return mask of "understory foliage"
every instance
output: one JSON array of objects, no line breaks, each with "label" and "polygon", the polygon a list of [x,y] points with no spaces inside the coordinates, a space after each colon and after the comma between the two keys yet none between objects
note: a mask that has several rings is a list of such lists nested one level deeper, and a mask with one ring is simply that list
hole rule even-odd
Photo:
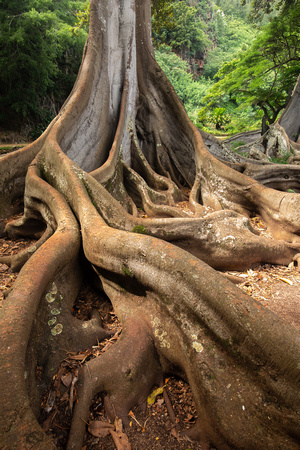
[{"label": "understory foliage", "polygon": [[72,88],[79,68],[83,48],[87,33],[81,32],[75,38],[69,28],[75,24],[77,11],[84,6],[84,1],[57,1],[53,2],[48,0],[10,1],[3,0],[1,4],[0,19],[1,24],[0,41],[0,126],[17,129],[27,122],[35,123],[33,133],[38,136],[58,112],[63,102]]},{"label": "understory foliage", "polygon": [[182,59],[172,51],[171,47],[161,45],[155,52],[155,56],[158,63],[172,84],[176,92],[182,101],[189,116],[196,125],[198,121],[198,112],[202,104],[203,106],[202,100],[205,96],[209,88],[213,83],[210,79],[203,78],[201,80],[196,81],[189,70],[188,63]]},{"label": "understory foliage", "polygon": [[205,24],[198,12],[196,7],[189,6],[185,1],[180,1],[172,3],[173,13],[173,23],[171,28],[167,31],[166,36],[162,32],[162,37],[171,47],[179,52],[182,59],[186,59],[196,53],[203,54],[209,43],[208,37],[205,33]]}]

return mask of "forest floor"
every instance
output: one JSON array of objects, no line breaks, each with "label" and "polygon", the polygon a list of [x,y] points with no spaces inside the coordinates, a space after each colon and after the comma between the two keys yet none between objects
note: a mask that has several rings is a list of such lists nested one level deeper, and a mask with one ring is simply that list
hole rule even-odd
[{"label": "forest floor", "polygon": [[[153,404],[147,406],[147,410],[143,412],[137,407],[130,412],[130,426],[124,431],[121,423],[108,424],[103,409],[103,398],[96,396],[90,410],[90,418],[84,446],[86,450],[96,449],[111,450],[117,449],[148,450],[176,450],[201,449],[200,445],[184,436],[183,431],[191,427],[197,418],[195,406],[191,390],[185,381],[171,377],[165,380],[164,392],[153,396]],[[103,327],[115,333],[113,337],[86,351],[73,354],[67,354],[47,390],[42,401],[40,422],[45,431],[51,436],[59,449],[65,448],[73,405],[76,400],[76,383],[79,367],[87,360],[97,356],[114,344],[121,332],[121,327],[108,299],[104,295],[87,284],[82,289],[74,306],[73,314],[80,319],[87,320],[93,308],[97,308],[103,323]],[[241,289],[294,326],[300,329],[300,273],[291,263],[288,267],[265,264],[243,272],[231,271],[226,275],[232,277]],[[5,264],[0,264],[0,309],[7,295],[19,273],[11,273]],[[32,243],[32,241],[23,239],[11,240],[3,236],[0,240],[0,255],[13,255]],[[116,447],[110,430],[116,431],[115,439],[128,439],[130,446]],[[169,398],[172,406],[171,414],[165,403]],[[41,375],[37,367],[37,377]]]}]

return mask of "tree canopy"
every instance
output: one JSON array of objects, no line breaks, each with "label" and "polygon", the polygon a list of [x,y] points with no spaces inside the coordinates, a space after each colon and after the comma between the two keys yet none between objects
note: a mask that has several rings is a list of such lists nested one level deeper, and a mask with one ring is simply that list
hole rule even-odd
[{"label": "tree canopy", "polygon": [[[265,0],[253,0],[251,3],[251,16],[253,20],[260,20],[263,14],[270,14],[273,10],[278,11],[283,14],[287,9],[297,6],[298,0],[277,0],[273,1]],[[245,5],[247,2],[247,0],[242,0],[242,4]]]},{"label": "tree canopy", "polygon": [[40,127],[37,131],[38,135],[42,130],[57,113],[61,105],[73,86],[79,66],[86,34],[81,32],[76,38],[71,34],[70,27],[76,22],[76,11],[85,4],[81,1],[63,1],[33,0],[7,1],[3,0],[1,4],[0,18],[1,22],[0,45],[0,120],[3,126],[16,127],[16,123],[21,123],[26,118],[37,121]]},{"label": "tree canopy", "polygon": [[232,60],[223,64],[216,76],[219,81],[213,85],[208,94],[203,100],[207,102],[208,107],[224,107],[230,101],[235,101],[240,109],[249,106],[263,110],[263,129],[266,130],[266,125],[274,122],[288,101],[300,71],[300,9],[299,4],[297,8],[292,8],[275,18],[262,30],[249,48],[242,51]]}]

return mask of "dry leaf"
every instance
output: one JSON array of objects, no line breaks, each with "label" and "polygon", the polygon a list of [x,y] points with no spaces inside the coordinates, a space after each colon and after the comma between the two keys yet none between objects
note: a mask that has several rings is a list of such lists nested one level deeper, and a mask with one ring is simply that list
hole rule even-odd
[{"label": "dry leaf", "polygon": [[103,437],[107,436],[110,432],[110,431],[114,429],[114,425],[108,422],[104,421],[90,421],[89,423],[88,430],[93,436],[98,437]]},{"label": "dry leaf", "polygon": [[131,446],[129,442],[128,438],[126,434],[122,432],[118,432],[111,430],[110,431],[110,432],[114,441],[117,450],[131,450]]},{"label": "dry leaf", "polygon": [[71,372],[68,372],[68,373],[62,376],[61,375],[61,380],[63,384],[67,387],[69,387],[70,386],[72,382],[73,376]]},{"label": "dry leaf", "polygon": [[42,427],[43,431],[47,432],[47,430],[48,432],[51,426],[55,416],[56,416],[57,412],[56,410],[55,412],[51,414],[53,415],[51,415],[43,422]]},{"label": "dry leaf", "polygon": [[179,441],[183,439],[181,438],[180,437],[177,430],[175,429],[177,428],[172,428],[171,431],[171,435],[177,439]]},{"label": "dry leaf", "polygon": [[69,398],[69,394],[67,390],[62,396],[60,399],[60,403],[68,400]]}]

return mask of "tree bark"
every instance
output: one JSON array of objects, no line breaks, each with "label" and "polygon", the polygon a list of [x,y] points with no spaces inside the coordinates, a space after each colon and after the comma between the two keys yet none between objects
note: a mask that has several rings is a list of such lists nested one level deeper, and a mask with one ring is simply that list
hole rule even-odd
[{"label": "tree bark", "polygon": [[[3,448],[53,448],[38,422],[40,398],[65,351],[74,351],[88,347],[107,336],[96,317],[84,322],[74,318],[70,313],[80,287],[83,264],[92,267],[122,324],[122,336],[111,350],[84,365],[79,375],[78,401],[73,416],[68,448],[81,448],[91,399],[98,392],[106,392],[107,415],[116,415],[128,424],[128,413],[134,405],[144,405],[152,386],[161,384],[164,374],[171,373],[187,379],[193,392],[199,418],[189,435],[204,447],[253,449],[253,436],[257,447],[272,449],[295,448],[299,435],[299,332],[243,292],[214,269],[243,268],[262,262],[288,264],[300,252],[300,195],[271,189],[246,174],[247,166],[225,165],[209,153],[198,130],[193,126],[168,80],[155,61],[151,41],[150,1],[132,0],[92,0],[90,30],[79,74],[73,90],[57,117],[35,143],[15,153],[3,156],[0,161],[2,218],[8,216],[16,199],[24,194],[24,213],[22,218],[6,226],[5,233],[11,237],[32,235],[38,239],[36,246],[5,263],[21,271],[1,310],[1,363],[0,367],[1,409],[0,435]],[[268,227],[270,238],[257,235],[248,221],[252,214],[259,214]],[[184,198],[182,187],[190,187],[189,201],[192,212],[186,213],[176,205]],[[43,380],[39,383],[35,374],[36,366],[43,367]],[[148,218],[138,217],[138,208],[143,208]]]}]

